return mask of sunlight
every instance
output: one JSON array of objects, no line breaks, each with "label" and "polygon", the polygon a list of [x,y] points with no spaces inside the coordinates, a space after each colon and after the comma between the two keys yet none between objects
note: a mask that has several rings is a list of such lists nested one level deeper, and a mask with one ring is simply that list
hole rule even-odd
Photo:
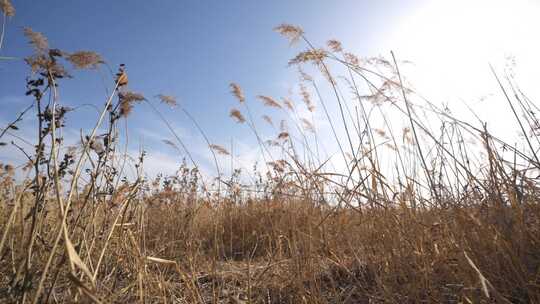
[{"label": "sunlight", "polygon": [[[409,15],[400,22],[386,43],[388,47],[396,50],[399,58],[411,60],[415,66],[413,75],[409,74],[409,78],[425,94],[439,98],[456,97],[454,92],[459,92],[459,98],[480,98],[495,88],[488,64],[492,64],[500,73],[515,61],[516,65],[514,71],[520,79],[534,79],[533,75],[539,63],[536,58],[540,50],[540,42],[535,38],[535,33],[540,26],[540,21],[537,17],[540,13],[539,4],[528,1],[483,1],[432,1],[417,9],[415,13]],[[523,87],[529,87],[531,83],[520,82]]]}]

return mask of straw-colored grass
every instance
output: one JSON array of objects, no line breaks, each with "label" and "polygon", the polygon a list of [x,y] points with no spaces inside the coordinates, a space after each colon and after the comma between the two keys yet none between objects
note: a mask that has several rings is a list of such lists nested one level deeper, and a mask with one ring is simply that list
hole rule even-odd
[{"label": "straw-colored grass", "polygon": [[[26,60],[31,70],[26,87],[33,100],[32,109],[37,114],[35,151],[25,151],[29,163],[22,169],[5,163],[0,166],[0,302],[11,303],[346,303],[540,303],[540,214],[536,132],[529,133],[521,151],[503,143],[485,127],[462,121],[428,101],[420,105],[416,93],[404,85],[397,59],[359,58],[345,51],[340,41],[328,41],[329,50],[314,47],[299,27],[284,24],[275,29],[296,44],[303,42],[307,49],[289,62],[300,67],[299,97],[305,104],[285,98],[283,104],[263,94],[256,97],[280,115],[262,114],[269,127],[275,128],[272,121],[282,121],[272,138],[266,142],[249,105],[254,102],[236,82],[229,87],[243,110],[232,109],[229,116],[253,132],[265,164],[246,178],[242,168],[234,167],[234,151],[212,142],[186,107],[180,109],[199,130],[214,157],[218,177],[205,180],[187,146],[150,99],[128,90],[127,68],[122,64],[110,80],[111,89],[93,129],[83,131],[79,147],[66,149],[62,137],[66,117],[72,109],[63,107],[57,91],[77,78],[65,79],[69,70],[98,69],[105,63],[101,56],[87,51],[71,53],[49,48],[49,42],[42,33],[24,29],[36,52]],[[176,175],[144,179],[144,152],[133,159],[124,154],[127,148],[121,144],[129,115],[143,103],[148,104],[177,140],[164,140],[192,163],[181,165]],[[511,81],[500,86],[523,133],[536,130],[535,105]],[[337,154],[332,157],[326,154],[314,115],[318,110],[323,111]],[[17,146],[17,126],[27,109],[0,132],[0,143]],[[159,94],[156,98],[167,105],[180,107],[173,96]],[[9,1],[0,1],[5,17],[15,15]],[[395,112],[406,125],[393,129],[389,123]],[[311,65],[324,76],[319,80],[303,71]],[[465,136],[473,136],[483,146],[472,149]],[[421,111],[429,111],[438,120],[422,118]],[[333,165],[336,157],[344,157],[342,169]],[[334,76],[331,71],[341,68],[345,78]],[[230,176],[224,173],[231,159]],[[137,174],[126,174],[130,166]],[[430,129],[427,122],[441,127]]]}]

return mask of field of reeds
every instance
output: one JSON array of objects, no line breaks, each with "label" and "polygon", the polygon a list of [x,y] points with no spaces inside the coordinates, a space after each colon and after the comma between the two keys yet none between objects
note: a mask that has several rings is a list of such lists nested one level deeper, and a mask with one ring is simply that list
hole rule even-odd
[{"label": "field of reeds", "polygon": [[[93,51],[66,51],[53,48],[43,34],[29,28],[23,30],[35,53],[24,59],[29,66],[27,83],[20,86],[33,102],[0,131],[1,150],[13,146],[26,160],[24,164],[2,164],[0,170],[0,303],[475,303],[540,303],[540,213],[538,108],[509,76],[492,75],[509,110],[508,126],[516,126],[520,143],[506,143],[480,121],[466,121],[416,93],[405,81],[399,69],[406,64],[395,57],[360,58],[344,50],[339,42],[331,39],[325,47],[316,47],[299,27],[282,24],[274,29],[302,51],[288,63],[299,71],[299,100],[246,96],[238,83],[229,85],[237,107],[230,110],[231,126],[249,128],[265,163],[249,172],[228,164],[231,151],[210,138],[189,110],[180,106],[172,96],[158,95],[153,100],[129,90],[127,67],[121,64],[111,76],[109,96],[95,106],[100,109],[93,129],[83,130],[77,147],[64,145],[63,130],[70,127],[66,119],[74,110],[63,105],[58,92],[77,80],[77,73],[92,73],[110,64]],[[128,156],[122,142],[130,112],[145,102],[173,136],[165,144],[175,147],[185,159],[175,175],[148,178],[144,171],[146,152]],[[200,132],[213,156],[215,170],[213,178],[202,173],[188,146],[153,103],[158,102],[180,109]],[[29,115],[36,115],[35,141],[22,146],[18,124]],[[260,115],[254,111],[254,101],[275,109],[281,116]],[[16,13],[8,0],[1,3],[4,21]],[[276,130],[270,140],[260,129],[264,122]],[[321,122],[313,118],[320,112],[330,135],[321,134]],[[334,155],[324,152],[333,147]]]}]

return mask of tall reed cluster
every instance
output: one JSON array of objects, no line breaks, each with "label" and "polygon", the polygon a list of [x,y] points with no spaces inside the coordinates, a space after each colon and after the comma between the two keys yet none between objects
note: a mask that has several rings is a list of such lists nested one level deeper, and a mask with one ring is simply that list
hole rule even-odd
[{"label": "tall reed cluster", "polygon": [[[303,44],[306,49],[289,61],[300,73],[296,93],[280,99],[265,95],[248,96],[236,82],[229,87],[237,105],[229,111],[232,119],[252,132],[265,165],[250,172],[236,165],[234,152],[212,141],[188,110],[172,96],[161,94],[155,100],[180,109],[203,136],[213,156],[217,177],[206,179],[186,144],[150,99],[129,89],[127,66],[121,65],[110,78],[111,91],[101,106],[93,128],[82,132],[77,146],[66,146],[63,136],[72,108],[62,105],[58,90],[76,80],[71,74],[79,70],[99,70],[107,63],[100,55],[89,51],[68,52],[50,47],[45,35],[28,28],[24,32],[35,52],[25,60],[30,70],[25,92],[33,102],[0,132],[1,150],[13,145],[26,157],[25,165],[0,164],[0,301],[8,303],[92,302],[97,303],[455,303],[540,303],[540,207],[537,106],[522,92],[512,78],[501,80],[494,74],[524,140],[523,149],[503,142],[483,124],[464,121],[411,90],[400,71],[403,64],[394,57],[362,58],[348,52],[340,42],[331,39],[324,48],[315,46],[298,26],[280,25],[275,29],[293,44]],[[173,176],[144,177],[145,152],[129,157],[125,143],[128,115],[143,103],[149,105],[175,138],[164,141],[186,159]],[[36,141],[24,147],[18,131],[19,122],[31,113],[37,114]],[[4,19],[15,14],[8,0],[0,1]],[[254,102],[261,102],[268,110],[259,120]],[[261,120],[273,131],[271,138]]]}]

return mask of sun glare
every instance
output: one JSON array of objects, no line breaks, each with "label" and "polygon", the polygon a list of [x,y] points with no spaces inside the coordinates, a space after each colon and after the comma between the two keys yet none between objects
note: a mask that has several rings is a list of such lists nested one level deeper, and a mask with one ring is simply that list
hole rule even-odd
[{"label": "sun glare", "polygon": [[519,72],[528,74],[534,70],[534,61],[540,49],[540,44],[534,34],[540,26],[540,12],[539,5],[528,1],[432,1],[420,7],[398,25],[397,29],[387,42],[388,46],[395,49],[401,59],[410,59],[416,67],[423,83],[430,82],[429,86],[435,86],[440,92],[441,88],[459,89],[460,94],[478,93],[478,89],[486,89],[486,83],[479,82],[479,78],[486,80],[485,74],[489,73],[488,64],[493,64],[496,68],[500,69],[511,63],[511,58],[515,58]]},{"label": "sun glare", "polygon": [[492,105],[488,107],[478,102],[496,92],[497,85],[489,67],[490,63],[498,73],[507,73],[513,75],[519,80],[520,86],[533,96],[539,96],[536,84],[532,82],[538,66],[537,56],[540,52],[540,42],[535,38],[535,33],[540,27],[540,5],[531,1],[482,1],[430,1],[416,8],[415,12],[400,21],[394,32],[386,41],[387,48],[395,51],[400,60],[409,60],[413,63],[407,72],[407,77],[423,95],[442,102],[448,102],[451,108],[458,109],[462,106],[456,100],[465,101],[480,114],[484,114],[483,119],[494,122],[500,119],[507,109],[505,105]]}]

